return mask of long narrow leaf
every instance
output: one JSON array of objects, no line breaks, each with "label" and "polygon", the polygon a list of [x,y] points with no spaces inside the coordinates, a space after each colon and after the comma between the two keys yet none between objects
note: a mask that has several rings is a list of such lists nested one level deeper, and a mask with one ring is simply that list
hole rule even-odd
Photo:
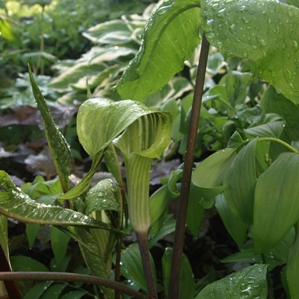
[{"label": "long narrow leaf", "polygon": [[51,153],[62,187],[65,192],[69,190],[69,179],[68,177],[70,173],[71,163],[71,158],[72,160],[70,149],[68,143],[55,124],[51,115],[48,108],[44,98],[37,85],[33,77],[30,67],[29,68],[29,72],[30,80],[34,96],[36,100],[37,104],[42,116],[44,125],[45,131],[46,136]]}]

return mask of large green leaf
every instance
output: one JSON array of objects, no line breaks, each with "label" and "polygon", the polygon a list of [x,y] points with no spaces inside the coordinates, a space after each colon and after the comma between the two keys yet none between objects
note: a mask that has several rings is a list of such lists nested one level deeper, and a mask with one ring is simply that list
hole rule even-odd
[{"label": "large green leaf", "polygon": [[231,164],[236,156],[236,150],[231,148],[226,148],[228,149],[218,151],[210,156],[198,165],[192,175],[192,180],[193,184],[199,187],[199,193],[207,200],[208,200],[223,192],[225,188],[224,181],[227,172]]},{"label": "large green leaf", "polygon": [[33,92],[35,98],[43,119],[45,133],[51,153],[55,167],[59,177],[63,191],[65,192],[69,190],[69,179],[68,177],[70,173],[71,163],[72,160],[70,148],[66,140],[59,130],[57,126],[56,126],[50,113],[44,98],[42,94],[34,80],[30,67],[29,68],[29,72],[30,80]]},{"label": "large green leaf", "polygon": [[[182,259],[182,265],[180,277],[180,289],[178,298],[181,299],[192,299],[194,298],[195,286],[193,272],[187,257],[183,254]],[[164,254],[162,258],[162,262],[163,284],[166,294],[167,297],[167,293],[169,282],[171,270],[171,266],[173,250],[172,248],[166,248]]]},{"label": "large green leaf", "polygon": [[223,1],[213,0],[203,0],[201,12],[204,30],[207,38],[212,45],[218,48],[228,56],[232,56],[249,59],[253,64],[254,68],[258,69],[260,76],[270,83],[289,99],[296,103],[299,103],[299,58],[298,27],[299,11],[296,7],[285,5],[274,0],[270,1],[240,0]]},{"label": "large green leaf", "polygon": [[217,210],[227,230],[239,247],[241,247],[246,239],[246,234],[248,226],[248,224],[247,224],[242,221],[232,212],[227,203],[225,199],[223,194],[221,194],[216,197],[215,204]]},{"label": "large green leaf", "polygon": [[210,284],[203,289],[194,299],[239,299],[241,298],[252,299],[260,298],[258,299],[266,299],[268,291],[267,288],[266,273],[267,275],[267,265],[262,265],[258,264],[250,267],[245,268],[240,271],[227,276],[222,279]]},{"label": "large green leaf", "polygon": [[243,222],[251,224],[253,220],[253,213],[254,193],[256,181],[255,153],[256,144],[257,140],[254,139],[240,151],[228,170],[225,182],[227,186],[224,192],[225,198],[230,208],[234,214],[240,218]]},{"label": "large green leaf", "polygon": [[279,156],[267,170],[258,178],[255,191],[254,210],[254,244],[256,253],[262,253],[270,250],[282,240],[299,218],[299,203],[298,198],[299,190],[299,186],[297,182],[299,174],[299,155],[294,153],[284,153]]},{"label": "large green leaf", "polygon": [[200,40],[199,35],[200,20],[199,13],[199,8],[200,4],[198,0],[165,0],[155,11],[147,23],[145,29],[140,48],[136,56],[132,61],[117,86],[117,90],[124,99],[129,98],[140,101],[144,100],[146,96],[155,92],[162,88],[169,80],[172,76],[182,69],[184,61],[189,58]]}]

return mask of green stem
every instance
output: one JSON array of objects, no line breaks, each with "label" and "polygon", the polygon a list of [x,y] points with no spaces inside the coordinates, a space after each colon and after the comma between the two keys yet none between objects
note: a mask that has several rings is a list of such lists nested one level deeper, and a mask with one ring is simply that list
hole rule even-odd
[{"label": "green stem", "polygon": [[[56,281],[75,282],[79,282],[89,284],[93,284],[98,285],[116,290],[126,294],[136,299],[148,299],[148,297],[140,293],[129,287],[115,281],[89,275],[77,274],[72,273],[54,272],[0,272],[0,280],[7,281],[21,280],[22,281],[30,280],[43,281]],[[19,298],[17,297],[10,297],[13,298]]]},{"label": "green stem", "polygon": [[265,137],[261,138],[258,138],[258,141],[273,141],[279,143],[287,148],[291,151],[295,153],[299,154],[299,151],[297,150],[293,147],[287,143],[281,140],[281,139],[270,137]]},{"label": "green stem", "polygon": [[193,163],[198,125],[202,100],[207,61],[209,50],[209,43],[205,37],[205,35],[203,35],[197,75],[193,101],[187,145],[182,180],[180,197],[178,201],[176,227],[174,238],[174,243],[172,260],[171,271],[168,294],[168,299],[177,299],[179,295],[179,287],[181,267],[185,231],[185,227],[188,199],[191,181],[191,176],[193,167]]},{"label": "green stem", "polygon": [[143,233],[138,233],[137,231],[136,235],[137,233],[138,242],[140,250],[142,263],[147,286],[148,294],[150,297],[154,298],[158,298],[153,274],[150,261],[150,257],[148,245],[148,234],[147,232]]}]

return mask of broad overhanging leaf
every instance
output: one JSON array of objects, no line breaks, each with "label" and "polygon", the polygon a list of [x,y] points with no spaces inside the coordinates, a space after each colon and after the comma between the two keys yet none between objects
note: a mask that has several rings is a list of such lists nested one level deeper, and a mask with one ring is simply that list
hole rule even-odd
[{"label": "broad overhanging leaf", "polygon": [[200,23],[200,4],[198,0],[166,0],[157,8],[146,24],[144,33],[139,51],[136,56],[130,63],[126,71],[117,85],[117,89],[122,98],[130,98],[134,100],[143,101],[147,95],[154,93],[163,87],[170,79],[174,75],[178,72],[183,69],[184,60],[188,59],[200,41],[199,33]]},{"label": "broad overhanging leaf", "polygon": [[69,191],[69,179],[68,177],[70,173],[71,163],[72,158],[69,146],[66,140],[59,130],[57,126],[56,126],[50,113],[44,98],[37,85],[34,80],[30,67],[29,68],[29,72],[30,80],[34,96],[43,119],[44,127],[45,132],[48,143],[55,166],[57,172],[64,192]]},{"label": "broad overhanging leaf", "polygon": [[1,189],[5,191],[0,193],[0,213],[8,217],[27,223],[33,223],[45,225],[78,226],[93,227],[111,230],[110,226],[104,223],[95,220],[81,213],[68,209],[63,208],[58,206],[54,206],[38,203],[20,190],[14,185],[12,183],[7,173],[0,171],[0,183]]},{"label": "broad overhanging leaf", "polygon": [[286,5],[274,0],[232,0],[228,1],[208,0],[202,0],[201,15],[204,29],[207,38],[212,45],[218,48],[228,56],[232,56],[249,59],[259,71],[259,75],[271,84],[277,89],[287,98],[299,104],[299,51],[298,31],[299,9],[293,6]]}]

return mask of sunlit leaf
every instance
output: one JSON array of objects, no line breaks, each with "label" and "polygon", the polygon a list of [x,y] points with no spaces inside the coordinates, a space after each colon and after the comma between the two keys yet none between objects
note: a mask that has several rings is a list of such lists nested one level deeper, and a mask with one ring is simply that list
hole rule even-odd
[{"label": "sunlit leaf", "polygon": [[[206,0],[201,2],[202,6],[201,11],[201,16],[203,20],[203,27],[207,38],[212,45],[218,48],[225,53],[228,57],[232,56],[249,59],[252,62],[253,70],[258,70],[260,76],[270,83],[289,99],[296,103],[299,103],[299,72],[297,71],[299,59],[299,49],[297,27],[297,21],[299,17],[299,10],[293,6],[286,5],[277,1],[234,0],[230,1]],[[288,22],[284,22],[287,18]]]},{"label": "sunlit leaf", "polygon": [[139,101],[143,101],[147,95],[154,93],[163,87],[175,73],[183,69],[184,61],[189,58],[200,40],[199,35],[200,20],[199,13],[199,2],[196,0],[184,1],[186,0],[176,0],[172,1],[164,1],[155,11],[146,24],[144,34],[139,51],[136,56],[131,62],[128,68],[119,82],[117,88],[123,99],[129,98]]}]

